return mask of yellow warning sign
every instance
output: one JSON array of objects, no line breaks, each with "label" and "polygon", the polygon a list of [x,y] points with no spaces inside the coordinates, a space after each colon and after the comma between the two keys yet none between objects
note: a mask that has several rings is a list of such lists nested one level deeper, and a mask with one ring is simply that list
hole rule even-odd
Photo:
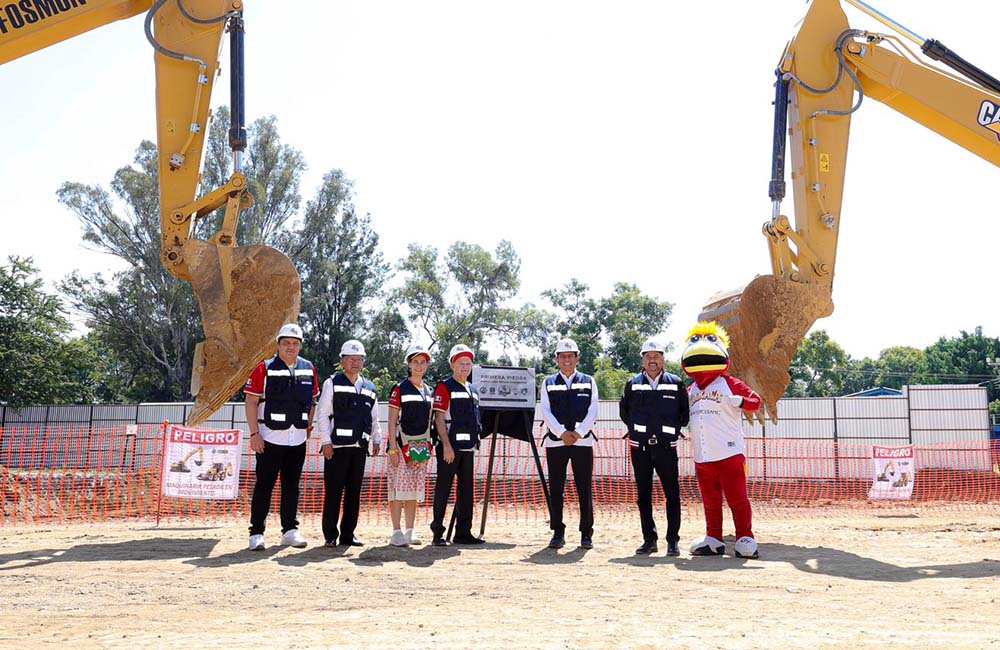
[{"label": "yellow warning sign", "polygon": [[826,153],[820,153],[819,159],[820,163],[820,172],[830,172],[830,155]]}]

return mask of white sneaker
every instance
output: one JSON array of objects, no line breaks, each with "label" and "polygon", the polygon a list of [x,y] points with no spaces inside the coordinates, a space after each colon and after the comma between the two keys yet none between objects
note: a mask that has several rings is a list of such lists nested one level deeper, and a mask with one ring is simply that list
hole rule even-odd
[{"label": "white sneaker", "polygon": [[264,550],[265,547],[264,536],[263,534],[256,534],[249,537],[249,544],[248,549],[252,551],[257,551]]},{"label": "white sneaker", "polygon": [[281,543],[295,548],[303,548],[307,546],[307,540],[301,535],[297,529],[291,529],[283,534]]},{"label": "white sneaker", "polygon": [[422,541],[414,530],[409,530],[406,534],[407,541],[411,545],[418,545],[422,544]]},{"label": "white sneaker", "polygon": [[390,541],[390,545],[400,547],[407,546],[409,542],[407,538],[401,530],[395,530],[392,535]]}]

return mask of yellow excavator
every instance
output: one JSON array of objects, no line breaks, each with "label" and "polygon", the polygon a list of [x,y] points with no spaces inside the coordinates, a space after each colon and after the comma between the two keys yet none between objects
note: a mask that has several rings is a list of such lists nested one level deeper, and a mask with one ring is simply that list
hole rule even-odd
[{"label": "yellow excavator", "polygon": [[[923,38],[860,0],[843,0],[890,28],[895,33],[879,33],[850,28],[840,0],[812,0],[794,38],[787,44],[777,68],[772,169],[769,191],[772,202],[772,217],[762,225],[771,259],[771,274],[759,276],[740,290],[716,294],[704,307],[699,319],[718,321],[730,332],[731,370],[761,394],[768,417],[776,421],[776,405],[790,382],[788,367],[802,339],[816,320],[833,312],[832,291],[851,116],[866,98],[877,100],[993,164],[1000,166],[1000,82],[935,40]],[[786,144],[790,150],[795,222],[780,213],[785,193]],[[921,49],[919,55],[907,41]]]},{"label": "yellow excavator", "polygon": [[[275,353],[275,335],[283,324],[296,321],[300,305],[300,280],[289,258],[267,246],[238,246],[235,237],[240,211],[254,205],[243,170],[243,156],[246,146],[244,103],[244,29],[242,0],[22,0],[3,3],[0,13],[0,65],[101,26],[145,12],[145,31],[154,53],[156,80],[156,112],[161,214],[161,261],[172,275],[191,283],[200,305],[205,340],[196,347],[191,389],[196,401],[187,423],[193,426],[204,421],[236,393],[259,361]],[[233,151],[234,172],[227,183],[197,198],[204,141],[208,131],[211,91],[218,67],[222,36],[227,30],[230,34],[231,100],[230,146]],[[191,236],[196,221],[225,206],[223,225],[207,242]]]},{"label": "yellow excavator", "polygon": [[196,466],[201,466],[204,461],[204,452],[202,447],[198,447],[193,449],[181,459],[171,464],[169,470],[171,472],[190,473],[191,470],[187,464],[188,461],[194,459],[193,461]]}]

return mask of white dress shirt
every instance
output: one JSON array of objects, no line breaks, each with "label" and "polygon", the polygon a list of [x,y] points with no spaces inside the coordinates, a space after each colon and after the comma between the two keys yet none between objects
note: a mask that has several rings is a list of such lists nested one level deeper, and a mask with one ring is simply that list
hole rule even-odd
[{"label": "white dress shirt", "polygon": [[[331,377],[324,381],[317,406],[314,420],[315,430],[319,433],[321,445],[332,444],[331,429],[331,419],[333,415],[333,405],[334,385]],[[375,445],[381,445],[382,437],[381,427],[378,415],[378,401],[376,396],[372,408],[372,431],[371,442]],[[364,382],[363,378],[360,374],[355,382],[355,389],[360,393]],[[361,447],[361,442],[348,445],[333,445],[334,448],[349,447]]]},{"label": "white dress shirt", "polygon": [[[576,426],[576,432],[584,436],[573,445],[594,447],[596,437],[587,435],[596,422],[598,416],[599,398],[596,382],[591,379],[591,400],[586,417]],[[548,396],[544,383],[541,390],[541,408],[543,420],[550,432],[559,438],[567,430],[555,417],[552,413]],[[579,377],[579,372],[568,377],[560,372],[557,381],[562,380],[569,389]],[[562,446],[566,446],[562,439],[554,441],[545,436],[542,444],[543,448]]]}]

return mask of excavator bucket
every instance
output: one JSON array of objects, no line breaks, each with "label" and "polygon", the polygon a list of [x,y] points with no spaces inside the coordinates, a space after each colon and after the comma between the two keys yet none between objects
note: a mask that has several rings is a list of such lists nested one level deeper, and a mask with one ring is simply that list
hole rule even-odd
[{"label": "excavator bucket", "polygon": [[790,382],[789,366],[799,345],[816,319],[831,315],[833,308],[830,287],[822,285],[805,284],[783,280],[772,275],[757,277],[741,290],[721,293],[712,297],[699,316],[699,320],[714,320],[726,329],[730,337],[730,373],[746,382],[763,398],[764,410],[756,413],[762,424],[765,415],[776,423],[777,402],[784,394]]},{"label": "excavator bucket", "polygon": [[186,424],[193,426],[202,423],[237,393],[259,362],[276,352],[275,336],[283,324],[296,321],[299,312],[301,291],[299,276],[291,261],[277,250],[264,246],[221,247],[199,239],[189,239],[184,245],[184,254],[191,276],[191,282],[200,306],[206,340],[196,346],[191,388],[196,401]]}]

